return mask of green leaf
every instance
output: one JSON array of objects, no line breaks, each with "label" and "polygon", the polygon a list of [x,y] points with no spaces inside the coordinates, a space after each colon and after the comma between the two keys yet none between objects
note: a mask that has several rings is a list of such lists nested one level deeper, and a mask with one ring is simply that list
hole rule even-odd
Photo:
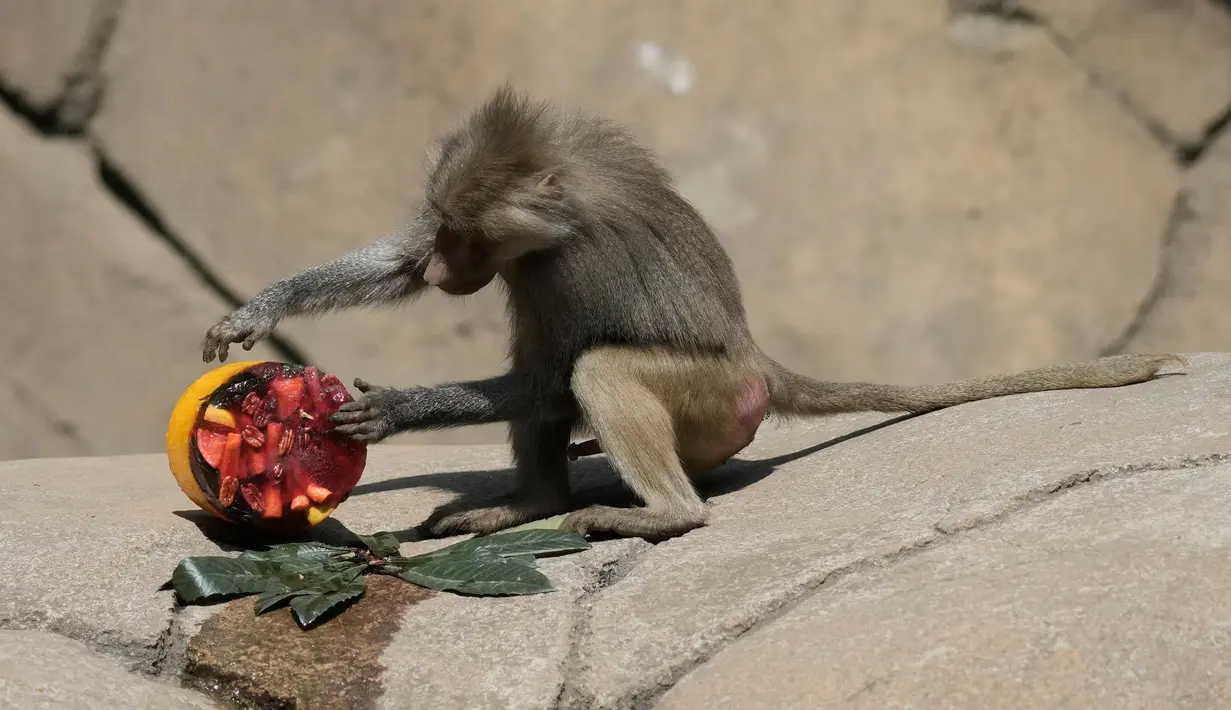
[{"label": "green leaf", "polygon": [[296,596],[309,595],[316,595],[317,592],[301,589],[289,590],[284,589],[280,590],[270,590],[258,596],[254,606],[254,611],[257,616],[277,606],[281,603]]},{"label": "green leaf", "polygon": [[400,543],[394,534],[389,532],[377,532],[370,536],[362,535],[357,536],[365,547],[370,551],[372,555],[382,558],[398,554],[400,549]]},{"label": "green leaf", "polygon": [[[509,561],[516,562],[535,568],[537,560],[533,554],[519,554],[521,555],[496,556]],[[490,555],[495,554],[484,550],[478,550],[476,556],[477,557],[484,555]]]},{"label": "green leaf", "polygon": [[177,594],[186,602],[193,602],[207,597],[261,593],[278,583],[276,566],[257,560],[234,559],[214,556],[202,556],[182,559],[172,574],[171,583]]},{"label": "green leaf", "polygon": [[501,531],[493,534],[505,534],[530,530],[544,529],[545,530],[558,530],[568,514],[566,513],[539,520],[533,521]]},{"label": "green leaf", "polygon": [[338,567],[321,567],[278,576],[276,585],[272,586],[256,600],[255,613],[260,614],[293,597],[325,595],[341,591],[361,576],[367,565],[363,563],[351,563]]},{"label": "green leaf", "polygon": [[339,590],[361,575],[368,565],[361,563],[352,563],[344,566],[324,567],[317,569],[302,571],[280,578],[287,589],[301,589],[319,593],[326,593]]},{"label": "green leaf", "polygon": [[262,551],[244,551],[238,559],[273,563],[284,569],[312,568],[332,559],[340,559],[354,554],[349,548],[326,545],[319,543],[288,543],[274,546]]},{"label": "green leaf", "polygon": [[398,575],[408,564],[408,559],[400,556],[391,556],[383,558],[383,564],[376,567],[372,568],[372,572],[394,575]]},{"label": "green leaf", "polygon": [[517,560],[486,554],[472,555],[458,554],[432,557],[411,558],[404,561],[398,576],[417,585],[433,589],[482,596],[521,595],[548,592],[554,589],[549,580],[539,571]]},{"label": "green leaf", "polygon": [[306,628],[310,627],[325,614],[338,605],[357,598],[365,592],[367,583],[360,577],[356,577],[339,590],[325,594],[297,596],[291,600],[290,605],[299,624]]},{"label": "green leaf", "polygon": [[471,555],[480,550],[504,557],[572,552],[590,549],[591,545],[582,536],[570,531],[546,530],[528,530],[514,533],[505,533],[471,538],[423,555],[410,558],[411,559],[458,555]]}]

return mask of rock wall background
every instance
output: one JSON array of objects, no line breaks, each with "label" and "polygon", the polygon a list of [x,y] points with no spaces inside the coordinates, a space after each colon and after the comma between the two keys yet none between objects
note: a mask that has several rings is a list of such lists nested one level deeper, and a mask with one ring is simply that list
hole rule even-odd
[{"label": "rock wall background", "polygon": [[[0,458],[157,452],[173,401],[200,371],[199,340],[208,326],[267,283],[395,229],[418,197],[424,143],[506,77],[536,94],[584,105],[628,124],[665,159],[685,193],[710,219],[737,263],[754,335],[786,365],[821,377],[931,382],[1129,350],[1231,351],[1231,136],[1231,3],[1212,0],[804,0],[751,3],[730,1],[318,0],[0,0],[0,389],[9,403],[0,416]],[[505,329],[496,292],[454,303],[434,293],[408,308],[289,322],[255,356],[312,361],[348,381],[357,375],[382,384],[424,383],[490,374],[503,366]],[[500,428],[400,436],[397,441],[500,441]]]}]

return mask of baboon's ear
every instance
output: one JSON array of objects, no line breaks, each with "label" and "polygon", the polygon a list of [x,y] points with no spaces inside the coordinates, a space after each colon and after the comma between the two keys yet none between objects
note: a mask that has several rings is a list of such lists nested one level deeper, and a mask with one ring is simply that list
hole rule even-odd
[{"label": "baboon's ear", "polygon": [[538,184],[538,188],[545,191],[550,190],[558,186],[559,182],[558,177],[553,173],[548,173],[541,178]]}]

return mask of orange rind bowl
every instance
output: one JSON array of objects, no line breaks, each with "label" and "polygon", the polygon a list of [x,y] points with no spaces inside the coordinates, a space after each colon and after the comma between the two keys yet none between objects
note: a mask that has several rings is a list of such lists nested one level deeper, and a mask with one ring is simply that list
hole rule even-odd
[{"label": "orange rind bowl", "polygon": [[231,523],[269,528],[311,527],[328,518],[357,485],[366,463],[366,445],[332,431],[334,427],[329,418],[343,404],[354,400],[339,379],[314,368],[273,361],[247,361],[222,365],[203,374],[186,389],[173,408],[165,435],[169,468],[181,490],[200,508]]}]

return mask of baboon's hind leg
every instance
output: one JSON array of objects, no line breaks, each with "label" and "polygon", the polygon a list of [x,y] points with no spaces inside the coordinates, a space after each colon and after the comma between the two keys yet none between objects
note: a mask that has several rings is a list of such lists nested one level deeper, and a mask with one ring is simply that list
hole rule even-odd
[{"label": "baboon's hind leg", "polygon": [[642,508],[618,508],[606,506],[593,506],[567,515],[561,527],[583,534],[597,532],[656,540],[677,536],[705,524],[707,508],[693,487],[678,457],[673,416],[661,398],[644,384],[643,375],[633,364],[637,354],[613,350],[598,350],[588,353],[578,360],[573,377],[573,392],[587,421],[615,469],[624,481],[645,504]]}]

